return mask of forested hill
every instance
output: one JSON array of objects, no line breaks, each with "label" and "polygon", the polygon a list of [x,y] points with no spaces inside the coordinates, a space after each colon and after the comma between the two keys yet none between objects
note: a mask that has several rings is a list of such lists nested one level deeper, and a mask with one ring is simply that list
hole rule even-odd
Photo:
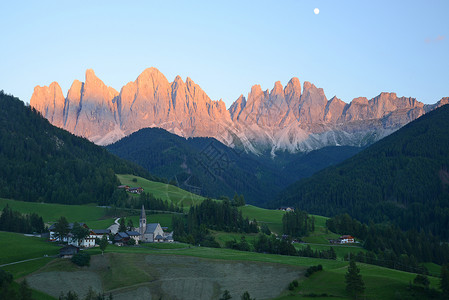
[{"label": "forested hill", "polygon": [[276,160],[268,156],[257,156],[239,149],[232,149],[213,138],[191,138],[187,139],[158,128],[144,128],[107,147],[109,151],[121,157],[137,163],[147,169],[153,174],[175,180],[181,188],[207,196],[216,198],[223,195],[233,197],[235,193],[243,194],[248,203],[263,205],[272,198],[284,188],[299,179],[310,175],[328,166],[342,161],[360,151],[360,148],[352,147],[329,147],[303,154],[277,153]]},{"label": "forested hill", "polygon": [[153,177],[144,169],[134,164],[121,159],[111,154],[103,148],[92,143],[85,139],[77,137],[68,132],[55,127],[33,109],[26,107],[22,101],[0,91],[0,197],[28,201],[50,202],[71,204],[92,203],[108,204],[119,182],[114,173],[131,173],[151,179],[158,179]]},{"label": "forested hill", "polygon": [[449,236],[449,104],[421,117],[339,165],[325,169],[308,178],[295,183],[282,192],[270,205],[295,205],[308,212],[330,216],[342,213],[348,213],[355,218],[365,222],[377,222],[390,221],[404,229],[421,229],[446,238]]}]

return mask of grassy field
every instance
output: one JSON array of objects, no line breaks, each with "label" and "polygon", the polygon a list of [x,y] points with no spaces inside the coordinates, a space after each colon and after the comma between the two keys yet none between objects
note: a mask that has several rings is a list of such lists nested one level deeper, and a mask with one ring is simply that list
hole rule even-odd
[{"label": "grassy field", "polygon": [[14,210],[16,210],[22,213],[36,213],[43,218],[44,222],[55,222],[59,217],[64,216],[71,222],[84,220],[84,222],[99,220],[105,216],[105,209],[94,205],[71,205],[55,204],[43,203],[27,202],[5,199],[0,198],[0,209],[3,209],[7,205]]},{"label": "grassy field", "polygon": [[[154,273],[140,267],[141,261],[140,254],[205,258],[213,260],[268,263],[304,267],[321,264],[325,270],[312,275],[309,279],[304,278],[300,280],[300,286],[293,292],[285,291],[279,299],[299,299],[301,295],[325,293],[334,296],[333,299],[346,299],[346,293],[344,289],[344,276],[348,263],[340,260],[335,261],[300,257],[294,257],[237,251],[228,249],[218,249],[199,247],[193,247],[183,244],[156,244],[143,247],[120,247],[109,245],[105,253],[109,256],[107,263],[102,262],[100,250],[96,248],[86,250],[97,258],[92,266],[99,275],[99,279],[108,290],[121,289],[129,285],[133,286],[144,281],[151,281]],[[360,263],[359,266],[366,285],[366,299],[394,299],[399,295],[406,297],[408,284],[417,275],[408,273]],[[0,240],[3,246],[0,259],[4,263],[35,257],[39,257],[45,254],[56,254],[59,248],[54,244],[45,242],[41,239],[12,233],[0,232]],[[13,273],[16,278],[27,275],[40,269],[38,273],[44,272],[79,271],[86,270],[75,266],[67,260],[57,259],[48,264],[51,258],[45,258],[38,260],[9,266],[4,269]],[[430,277],[431,287],[438,288],[438,279]],[[47,299],[45,295],[38,299]]]},{"label": "grassy field", "polygon": [[244,206],[240,207],[243,217],[247,217],[251,220],[256,219],[260,224],[265,223],[270,229],[273,232],[280,234],[282,233],[282,218],[285,212],[278,210],[272,210],[261,208],[255,206],[249,205]]},{"label": "grassy field", "polygon": [[23,234],[4,232],[0,232],[0,240],[1,250],[0,261],[0,265],[28,259],[42,257],[45,255],[49,255],[50,256],[58,254],[59,248],[56,244],[47,242],[41,238],[24,236]]},{"label": "grassy field", "polygon": [[[170,203],[172,203],[177,206],[182,206],[186,207],[198,204],[205,200],[205,198],[201,196],[188,192],[179,188],[175,186],[158,182],[154,182],[137,176],[132,175],[120,174],[116,174],[122,184],[131,186],[132,187],[142,187],[146,193],[151,193],[157,198],[164,200],[166,200]],[[138,181],[133,181],[134,178]]]}]

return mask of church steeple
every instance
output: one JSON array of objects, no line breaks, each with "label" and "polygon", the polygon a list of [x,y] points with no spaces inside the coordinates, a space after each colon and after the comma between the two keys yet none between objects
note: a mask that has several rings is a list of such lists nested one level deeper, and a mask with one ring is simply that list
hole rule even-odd
[{"label": "church steeple", "polygon": [[144,207],[144,205],[142,205],[142,207],[140,219],[139,223],[140,233],[143,236],[146,230],[146,215]]}]

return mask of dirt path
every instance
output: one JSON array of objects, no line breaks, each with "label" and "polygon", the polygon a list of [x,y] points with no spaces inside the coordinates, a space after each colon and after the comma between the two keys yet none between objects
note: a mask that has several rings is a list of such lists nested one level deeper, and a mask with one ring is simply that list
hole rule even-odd
[{"label": "dirt path", "polygon": [[49,257],[58,257],[56,256],[43,256],[41,257],[40,257],[19,261],[14,262],[1,265],[0,266],[1,267],[17,264],[30,261],[41,259]]}]

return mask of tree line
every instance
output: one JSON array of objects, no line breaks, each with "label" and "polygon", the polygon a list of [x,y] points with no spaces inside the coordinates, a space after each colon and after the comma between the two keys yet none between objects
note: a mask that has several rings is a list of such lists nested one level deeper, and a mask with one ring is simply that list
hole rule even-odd
[{"label": "tree line", "polygon": [[248,218],[244,218],[239,210],[228,201],[215,201],[207,199],[200,204],[195,206],[191,206],[187,216],[173,215],[172,224],[174,232],[174,238],[179,241],[183,241],[193,244],[204,243],[217,247],[218,245],[209,234],[208,229],[230,232],[255,233],[259,231],[257,222],[254,220],[250,221]]},{"label": "tree line", "polygon": [[7,203],[2,212],[0,219],[0,230],[3,231],[15,232],[24,233],[42,233],[46,231],[46,229],[42,217],[41,217],[35,213],[27,214],[23,214],[17,211],[12,210]]},{"label": "tree line", "polygon": [[326,220],[326,226],[330,231],[341,234],[351,234],[363,241],[362,246],[369,252],[365,254],[358,254],[359,260],[364,262],[377,264],[393,268],[416,270],[424,270],[419,263],[428,262],[433,262],[441,265],[449,262],[449,245],[438,238],[429,232],[413,230],[403,231],[397,226],[390,224],[375,224],[371,222],[368,226],[346,214],[342,214]]}]

